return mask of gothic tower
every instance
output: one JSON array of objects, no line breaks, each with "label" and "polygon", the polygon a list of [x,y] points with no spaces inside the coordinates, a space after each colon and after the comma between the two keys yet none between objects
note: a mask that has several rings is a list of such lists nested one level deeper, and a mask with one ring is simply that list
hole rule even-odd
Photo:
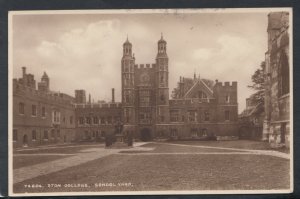
[{"label": "gothic tower", "polygon": [[157,105],[156,118],[157,124],[160,124],[169,123],[169,98],[168,77],[168,58],[166,50],[167,44],[167,42],[163,39],[163,35],[161,35],[161,39],[158,42],[158,52],[156,58],[156,91],[157,89],[156,96],[156,107]]},{"label": "gothic tower", "polygon": [[47,74],[46,73],[45,71],[41,79],[42,82],[45,82],[46,87],[47,91],[49,91],[50,81],[50,80]]},{"label": "gothic tower", "polygon": [[126,126],[130,126],[135,124],[135,110],[134,105],[135,107],[134,86],[134,69],[135,59],[133,55],[132,54],[132,45],[129,41],[127,36],[127,39],[123,45],[123,56],[121,61],[122,87],[122,103],[123,111],[122,115],[125,129],[124,129],[126,132]]},{"label": "gothic tower", "polygon": [[50,90],[50,80],[47,74],[46,73],[45,71],[41,79],[41,82],[38,82],[38,90],[44,92],[49,92]]}]

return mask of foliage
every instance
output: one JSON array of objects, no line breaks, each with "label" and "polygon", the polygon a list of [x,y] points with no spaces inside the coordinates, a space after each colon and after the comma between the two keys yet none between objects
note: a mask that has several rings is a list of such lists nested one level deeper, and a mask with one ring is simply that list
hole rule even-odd
[{"label": "foliage", "polygon": [[265,92],[265,78],[264,74],[265,62],[262,62],[259,69],[257,69],[254,73],[251,78],[252,80],[252,85],[248,85],[249,88],[251,88],[256,91],[255,93],[250,96],[250,99],[253,104],[257,104],[262,103],[264,102]]}]

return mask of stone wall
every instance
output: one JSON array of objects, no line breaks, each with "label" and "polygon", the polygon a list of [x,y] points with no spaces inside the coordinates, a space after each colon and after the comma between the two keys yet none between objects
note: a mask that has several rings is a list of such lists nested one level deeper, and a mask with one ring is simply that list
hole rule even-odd
[{"label": "stone wall", "polygon": [[289,59],[289,13],[285,12],[276,12],[268,14],[268,50],[266,53],[266,67],[265,71],[267,88],[266,89],[265,103],[266,109],[264,128],[264,136],[272,145],[277,146],[285,145],[285,146],[289,147],[290,133],[290,121],[289,117],[290,113],[290,104],[289,77],[290,70]]}]

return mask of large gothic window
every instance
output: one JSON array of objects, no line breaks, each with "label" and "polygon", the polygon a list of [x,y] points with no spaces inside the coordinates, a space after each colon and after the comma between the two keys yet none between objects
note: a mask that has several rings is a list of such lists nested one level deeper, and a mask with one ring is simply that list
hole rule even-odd
[{"label": "large gothic window", "polygon": [[179,111],[177,110],[171,110],[170,113],[170,118],[171,122],[178,122],[179,118]]},{"label": "large gothic window", "polygon": [[288,58],[285,52],[283,51],[282,50],[280,57],[279,65],[278,69],[279,93],[278,91],[279,96],[281,96],[289,93],[289,67]]},{"label": "large gothic window", "polygon": [[163,83],[164,82],[164,78],[163,73],[160,78],[160,82]]},{"label": "large gothic window", "polygon": [[204,92],[200,91],[199,90],[197,94],[199,99],[206,99],[207,97],[207,96]]}]

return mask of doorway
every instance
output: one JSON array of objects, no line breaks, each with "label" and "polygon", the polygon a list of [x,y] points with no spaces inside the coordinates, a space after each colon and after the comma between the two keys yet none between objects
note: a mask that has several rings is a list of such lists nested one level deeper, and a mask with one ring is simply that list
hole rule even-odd
[{"label": "doorway", "polygon": [[151,141],[152,139],[151,132],[149,128],[143,128],[140,133],[141,135],[141,141]]},{"label": "doorway", "polygon": [[27,147],[28,145],[28,136],[25,134],[23,137],[23,147]]}]

